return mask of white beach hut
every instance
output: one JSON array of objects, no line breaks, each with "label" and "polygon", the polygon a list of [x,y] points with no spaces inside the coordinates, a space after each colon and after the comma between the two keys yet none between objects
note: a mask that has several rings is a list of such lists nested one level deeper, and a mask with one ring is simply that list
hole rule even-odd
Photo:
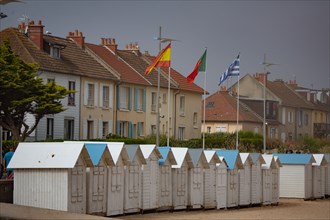
[{"label": "white beach hut", "polygon": [[227,203],[226,208],[235,207],[239,205],[239,180],[238,171],[239,169],[243,169],[243,165],[241,159],[239,155],[239,151],[237,150],[216,150],[217,153],[219,157],[223,157],[226,161],[228,166],[227,173],[227,200],[226,198]]},{"label": "white beach hut", "polygon": [[190,148],[188,151],[189,155],[190,155],[193,166],[193,167],[188,170],[188,183],[189,188],[188,193],[188,207],[192,209],[195,209],[202,208],[204,203],[204,179],[203,170],[205,169],[209,169],[209,166],[206,158],[203,149]]},{"label": "white beach hut", "polygon": [[313,198],[317,199],[319,198],[323,198],[325,197],[325,193],[326,175],[326,170],[327,162],[324,156],[324,154],[313,154],[313,156],[316,162],[312,163],[313,181]]},{"label": "white beach hut", "polygon": [[253,161],[249,153],[239,153],[241,160],[243,164],[244,169],[239,170],[239,205],[242,206],[246,206],[251,204],[251,190],[252,192],[251,183],[252,169]]},{"label": "white beach hut", "polygon": [[251,173],[251,204],[261,204],[262,198],[262,164],[265,164],[265,162],[261,154],[259,153],[250,153],[253,163]]},{"label": "white beach hut", "polygon": [[217,208],[217,193],[216,189],[217,171],[217,164],[220,164],[221,162],[215,151],[209,150],[205,150],[207,151],[204,151],[205,156],[209,165],[209,169],[205,169],[204,172],[204,208],[207,209]]},{"label": "white beach hut", "polygon": [[328,164],[325,168],[325,193],[326,197],[330,196],[330,154],[324,154],[325,158],[326,159]]},{"label": "white beach hut", "polygon": [[311,199],[313,196],[313,187],[312,169],[312,165],[315,161],[314,157],[310,154],[273,154],[278,157],[282,165],[280,169],[280,197],[295,198]]},{"label": "white beach hut", "polygon": [[107,199],[107,210],[106,215],[111,216],[124,214],[124,196],[125,196],[124,167],[128,165],[129,161],[129,157],[126,149],[123,142],[107,142],[107,147],[114,162],[114,166],[108,166],[108,183],[107,190],[108,194]]},{"label": "white beach hut", "polygon": [[273,169],[277,169],[277,167],[275,159],[273,155],[269,155],[263,154],[262,156],[265,162],[266,163],[262,165],[262,204],[265,205],[270,205],[272,202],[272,196],[273,198],[272,192],[273,184],[272,179],[273,175],[272,171]]},{"label": "white beach hut", "polygon": [[142,190],[141,167],[146,164],[146,160],[145,160],[139,145],[126,145],[124,146],[127,151],[129,158],[129,162],[125,169],[125,180],[124,178],[125,186],[124,209],[124,213],[133,213],[140,212],[142,207],[141,202]]},{"label": "white beach hut", "polygon": [[106,143],[85,143],[85,146],[88,152],[93,164],[93,166],[87,169],[87,213],[91,214],[95,213],[105,215],[107,207],[107,183],[108,179],[107,170],[107,166],[113,166],[114,163],[107,147]]},{"label": "white beach hut", "polygon": [[226,160],[224,159],[225,158],[220,156],[219,159],[220,159],[220,163],[217,164],[216,184],[216,195],[217,209],[226,208],[227,206],[227,178],[228,166]]},{"label": "white beach hut", "polygon": [[158,192],[159,182],[160,184],[159,177],[159,167],[158,160],[163,157],[162,156],[159,151],[156,147],[156,145],[140,145],[141,150],[146,161],[146,165],[142,165],[142,210],[147,210],[156,209],[159,207]]},{"label": "white beach hut", "polygon": [[188,204],[188,184],[189,186],[188,179],[188,170],[193,167],[193,165],[190,156],[188,152],[188,148],[174,147],[171,148],[171,149],[175,158],[177,165],[172,165],[172,193],[173,191],[172,200],[172,205],[174,210],[185,209],[187,208]]},{"label": "white beach hut", "polygon": [[172,179],[171,166],[177,164],[174,157],[173,153],[170,147],[158,147],[158,149],[162,156],[163,157],[158,159],[159,167],[159,186],[158,197],[159,205],[158,209],[161,210],[170,210],[172,207]]},{"label": "white beach hut", "polygon": [[81,213],[86,213],[86,167],[92,167],[92,162],[86,149],[82,143],[70,144],[66,144],[62,142],[55,142],[49,143],[43,142],[31,143],[20,143],[17,148],[8,168],[13,168],[15,173],[14,190],[14,204],[28,206]]},{"label": "white beach hut", "polygon": [[278,205],[279,201],[279,192],[280,174],[280,167],[282,167],[282,165],[278,156],[274,156],[274,159],[276,164],[276,168],[272,169],[272,199],[271,203],[274,204]]}]

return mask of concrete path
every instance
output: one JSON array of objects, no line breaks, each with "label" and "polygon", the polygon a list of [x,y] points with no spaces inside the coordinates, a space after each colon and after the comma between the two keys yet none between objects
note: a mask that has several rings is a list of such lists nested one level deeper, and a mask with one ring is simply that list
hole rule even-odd
[{"label": "concrete path", "polygon": [[0,219],[44,219],[42,220],[51,219],[73,219],[71,220],[77,219],[102,220],[106,220],[114,219],[116,218],[102,217],[98,216],[81,214],[71,213],[63,211],[58,211],[54,210],[31,207],[17,205],[6,203],[0,203]]}]

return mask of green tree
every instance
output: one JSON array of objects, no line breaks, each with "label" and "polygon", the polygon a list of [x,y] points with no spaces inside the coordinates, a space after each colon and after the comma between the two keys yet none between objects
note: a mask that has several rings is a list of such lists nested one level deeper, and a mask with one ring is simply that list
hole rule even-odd
[{"label": "green tree", "polygon": [[[52,82],[47,84],[43,83],[42,79],[37,77],[38,65],[36,64],[28,64],[21,60],[12,50],[8,40],[0,45],[0,122],[4,129],[11,130],[14,140],[23,141],[35,130],[40,120],[47,114],[56,114],[65,110],[61,102],[61,100],[71,92],[74,92]],[[34,116],[34,122],[32,126],[26,123],[27,115]]]}]

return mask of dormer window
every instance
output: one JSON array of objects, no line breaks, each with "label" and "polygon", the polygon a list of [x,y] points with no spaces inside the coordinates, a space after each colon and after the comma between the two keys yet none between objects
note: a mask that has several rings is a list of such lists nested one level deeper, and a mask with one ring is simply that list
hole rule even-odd
[{"label": "dormer window", "polygon": [[55,46],[50,46],[50,56],[52,56],[54,58],[60,59],[60,47],[53,45]]}]

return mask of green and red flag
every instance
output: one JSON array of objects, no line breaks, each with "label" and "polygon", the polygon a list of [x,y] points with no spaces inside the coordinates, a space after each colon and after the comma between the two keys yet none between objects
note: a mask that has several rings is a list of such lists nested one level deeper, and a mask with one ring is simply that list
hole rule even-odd
[{"label": "green and red flag", "polygon": [[205,49],[205,51],[201,57],[198,61],[194,69],[187,77],[188,84],[189,83],[193,83],[195,79],[199,72],[205,72],[206,70],[206,57],[207,49]]}]

